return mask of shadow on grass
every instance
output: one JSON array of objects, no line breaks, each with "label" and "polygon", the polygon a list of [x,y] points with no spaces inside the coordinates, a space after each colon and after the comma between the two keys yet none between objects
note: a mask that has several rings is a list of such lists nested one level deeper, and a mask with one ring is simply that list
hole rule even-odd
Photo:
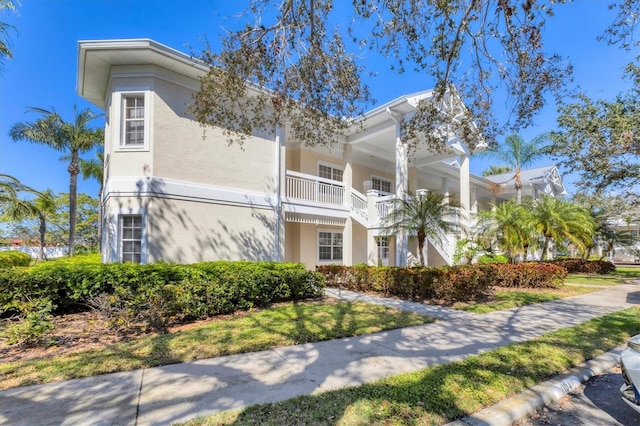
[{"label": "shadow on grass", "polygon": [[477,411],[560,373],[624,342],[640,328],[637,308],[608,315],[571,328],[548,334],[532,341],[514,344],[457,362],[430,367],[416,372],[398,375],[369,384],[318,394],[297,397],[286,401],[252,406],[236,413],[195,420],[188,424],[231,424],[235,425],[256,424],[312,424],[316,425],[355,424],[442,424]]}]

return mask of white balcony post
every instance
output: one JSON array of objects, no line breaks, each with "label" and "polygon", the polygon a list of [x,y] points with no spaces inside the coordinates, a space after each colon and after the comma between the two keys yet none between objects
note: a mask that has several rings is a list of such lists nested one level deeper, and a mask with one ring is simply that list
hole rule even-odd
[{"label": "white balcony post", "polygon": [[[378,191],[366,188],[371,188],[370,181],[369,181],[365,181],[365,187],[367,198],[368,216],[370,224],[376,224],[379,228],[381,225],[381,220],[378,213],[377,202],[379,195]],[[374,229],[368,226],[367,233],[367,256],[368,264],[372,266],[378,266],[378,248]],[[369,185],[366,184],[369,182]]]},{"label": "white balcony post", "polygon": [[[396,197],[402,200],[406,199],[408,188],[408,160],[406,143],[402,141],[401,134],[402,117],[397,117],[389,108],[387,112],[396,124],[396,135],[395,154],[396,164],[395,168],[396,182]],[[406,266],[407,262],[408,246],[408,236],[406,230],[400,229],[396,235],[396,247],[395,262],[396,266]]]},{"label": "white balcony post", "polygon": [[460,155],[460,189],[461,225],[463,229],[468,229],[469,223],[470,201],[470,172],[469,159],[467,155]]},{"label": "white balcony post", "polygon": [[[345,145],[344,157],[343,184],[344,184],[343,203],[350,211],[352,204],[351,192],[352,188],[352,145]],[[353,264],[353,223],[350,215],[346,219],[343,234],[343,265],[350,266]]]},{"label": "white balcony post", "polygon": [[282,207],[282,186],[286,184],[286,178],[284,173],[285,167],[284,163],[285,159],[282,152],[283,148],[281,137],[280,127],[276,125],[274,142],[275,156],[275,168],[274,191],[274,250],[273,257],[275,261],[282,261],[284,257],[284,248],[285,244],[284,239],[285,224],[284,211]]}]

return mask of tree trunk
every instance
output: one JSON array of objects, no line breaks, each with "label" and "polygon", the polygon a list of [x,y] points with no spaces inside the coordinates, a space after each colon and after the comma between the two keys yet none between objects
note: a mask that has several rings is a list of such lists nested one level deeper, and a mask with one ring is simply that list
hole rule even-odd
[{"label": "tree trunk", "polygon": [[551,239],[550,237],[545,236],[544,244],[543,259],[541,260],[549,260],[549,255]]},{"label": "tree trunk", "polygon": [[46,219],[44,215],[40,213],[39,218],[40,222],[39,229],[39,241],[39,261],[43,261],[45,257],[44,253],[45,247],[46,224]]},{"label": "tree trunk", "polygon": [[71,161],[68,168],[68,171],[70,175],[69,208],[69,257],[73,256],[75,248],[76,221],[77,205],[77,177],[80,171],[78,161],[78,150],[72,150],[71,155]]},{"label": "tree trunk", "polygon": [[424,245],[426,236],[424,231],[423,230],[419,230],[417,234],[418,240],[419,261],[420,265],[424,267],[425,266],[425,262],[423,254]]},{"label": "tree trunk", "polygon": [[518,168],[515,173],[515,181],[516,199],[516,203],[517,205],[521,205],[522,199],[522,189],[523,185],[521,180],[520,169]]}]

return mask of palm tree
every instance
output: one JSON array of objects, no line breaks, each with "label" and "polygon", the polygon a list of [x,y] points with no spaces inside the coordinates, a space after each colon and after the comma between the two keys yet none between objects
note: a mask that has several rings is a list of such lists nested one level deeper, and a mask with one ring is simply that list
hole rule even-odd
[{"label": "palm tree", "polygon": [[492,147],[480,152],[479,155],[492,157],[502,162],[514,172],[515,187],[516,193],[516,204],[520,205],[522,202],[522,192],[521,169],[533,164],[536,160],[547,152],[546,148],[543,144],[547,137],[547,134],[539,135],[527,143],[519,134],[512,134],[506,138],[504,144]]},{"label": "palm tree", "polygon": [[586,250],[593,238],[596,226],[595,222],[589,212],[582,206],[549,196],[544,196],[539,200],[533,201],[531,207],[531,213],[529,217],[530,223],[544,239],[543,250],[543,259],[549,259],[552,240],[558,243],[567,240],[573,243],[582,251]]},{"label": "palm tree", "polygon": [[6,174],[0,174],[0,203],[4,204],[6,203],[10,203],[18,199],[18,194],[20,190],[24,187],[17,178]]},{"label": "palm tree", "polygon": [[477,216],[477,223],[476,227],[478,236],[480,240],[489,241],[489,247],[494,240],[498,247],[509,259],[509,263],[515,263],[517,256],[522,255],[526,260],[528,250],[535,245],[535,240],[533,237],[533,229],[529,226],[527,221],[528,211],[524,206],[517,204],[512,200],[496,205],[491,205],[491,209],[480,211]]},{"label": "palm tree", "polygon": [[[97,235],[98,239],[98,247],[101,248],[102,236],[102,206],[101,208],[104,179],[104,154],[103,147],[99,146],[96,152],[96,158],[87,160],[82,158],[79,159],[80,172],[81,172],[83,179],[94,179],[99,183],[98,196],[98,231]],[[70,155],[62,157],[63,162],[70,160]]]},{"label": "palm tree", "polygon": [[77,177],[80,172],[79,158],[80,154],[91,150],[103,141],[103,129],[92,129],[87,127],[90,122],[101,116],[88,109],[78,113],[77,109],[74,105],[74,120],[70,122],[65,122],[55,110],[50,111],[38,108],[31,108],[27,111],[39,113],[42,117],[34,122],[18,122],[11,126],[9,134],[14,141],[23,140],[46,145],[52,148],[69,154],[69,159],[68,171],[70,176],[69,205],[69,256],[73,256],[75,243],[77,189]]},{"label": "palm tree", "polygon": [[[11,58],[13,54],[8,37],[10,31],[15,30],[13,26],[8,24],[5,22],[0,22],[0,57]],[[0,0],[0,11],[6,10],[15,11],[15,6],[13,1],[9,0]]]},{"label": "palm tree", "polygon": [[44,192],[39,192],[31,190],[29,192],[36,194],[36,198],[29,200],[16,200],[8,204],[5,214],[10,220],[19,221],[31,218],[36,218],[39,222],[39,260],[44,260],[45,240],[47,229],[47,220],[50,215],[55,213],[56,209],[56,204],[54,194],[50,189]]},{"label": "palm tree", "polygon": [[387,230],[394,232],[404,230],[417,236],[418,241],[419,261],[420,265],[425,266],[425,260],[423,254],[426,239],[430,238],[441,244],[445,234],[455,231],[458,227],[460,213],[459,206],[451,202],[445,195],[432,191],[420,192],[414,195],[408,194],[407,199],[395,199],[389,214],[385,220]]}]

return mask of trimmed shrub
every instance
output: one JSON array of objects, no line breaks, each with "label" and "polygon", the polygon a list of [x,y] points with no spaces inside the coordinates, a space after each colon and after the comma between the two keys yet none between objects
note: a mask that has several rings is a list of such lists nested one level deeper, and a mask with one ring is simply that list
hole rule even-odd
[{"label": "trimmed shrub", "polygon": [[0,269],[4,269],[12,267],[24,267],[29,266],[32,260],[29,254],[21,251],[15,250],[7,251],[0,252]]},{"label": "trimmed shrub", "polygon": [[556,265],[561,266],[566,269],[570,273],[604,274],[614,273],[615,269],[615,265],[611,262],[603,260],[587,260],[576,258],[564,258],[562,259],[556,259],[546,262]]},{"label": "trimmed shrub", "polygon": [[355,291],[380,293],[386,296],[393,295],[401,298],[413,300],[435,299],[447,302],[474,300],[492,286],[519,288],[558,288],[567,274],[565,269],[556,265],[532,263],[525,263],[520,265],[502,264],[472,265],[459,265],[448,267],[426,268],[374,267],[360,265],[351,267],[336,265],[319,266],[315,269],[326,277],[328,286]]},{"label": "trimmed shrub", "polygon": [[336,265],[317,266],[317,271],[326,276],[328,286],[346,289],[354,291],[382,293],[386,296],[392,295],[411,300],[422,300],[430,298],[449,302],[474,299],[487,289],[488,282],[482,269],[471,265],[461,265],[449,267],[429,268],[373,267],[360,265],[352,267]]},{"label": "trimmed shrub", "polygon": [[492,254],[488,255],[483,255],[478,258],[478,263],[481,264],[494,264],[492,263],[505,264],[509,262],[509,261],[508,257],[502,254]]},{"label": "trimmed shrub", "polygon": [[491,286],[514,288],[560,288],[567,275],[567,270],[561,266],[548,263],[541,263],[527,262],[518,264],[490,264],[479,266],[484,269],[487,279]]},{"label": "trimmed shrub", "polygon": [[141,315],[154,327],[162,326],[175,318],[199,318],[267,305],[276,302],[321,297],[325,278],[316,272],[306,270],[303,265],[271,262],[207,262],[189,265],[182,265],[164,262],[145,265],[126,263],[100,264],[95,256],[79,256],[62,261],[44,262],[29,268],[13,268],[9,271],[0,271],[0,310],[11,310],[14,306],[14,301],[24,297],[50,299],[62,312],[87,306],[87,302],[101,295],[114,295],[103,299],[99,304],[109,311],[108,303],[119,312],[127,311],[136,319]]}]

